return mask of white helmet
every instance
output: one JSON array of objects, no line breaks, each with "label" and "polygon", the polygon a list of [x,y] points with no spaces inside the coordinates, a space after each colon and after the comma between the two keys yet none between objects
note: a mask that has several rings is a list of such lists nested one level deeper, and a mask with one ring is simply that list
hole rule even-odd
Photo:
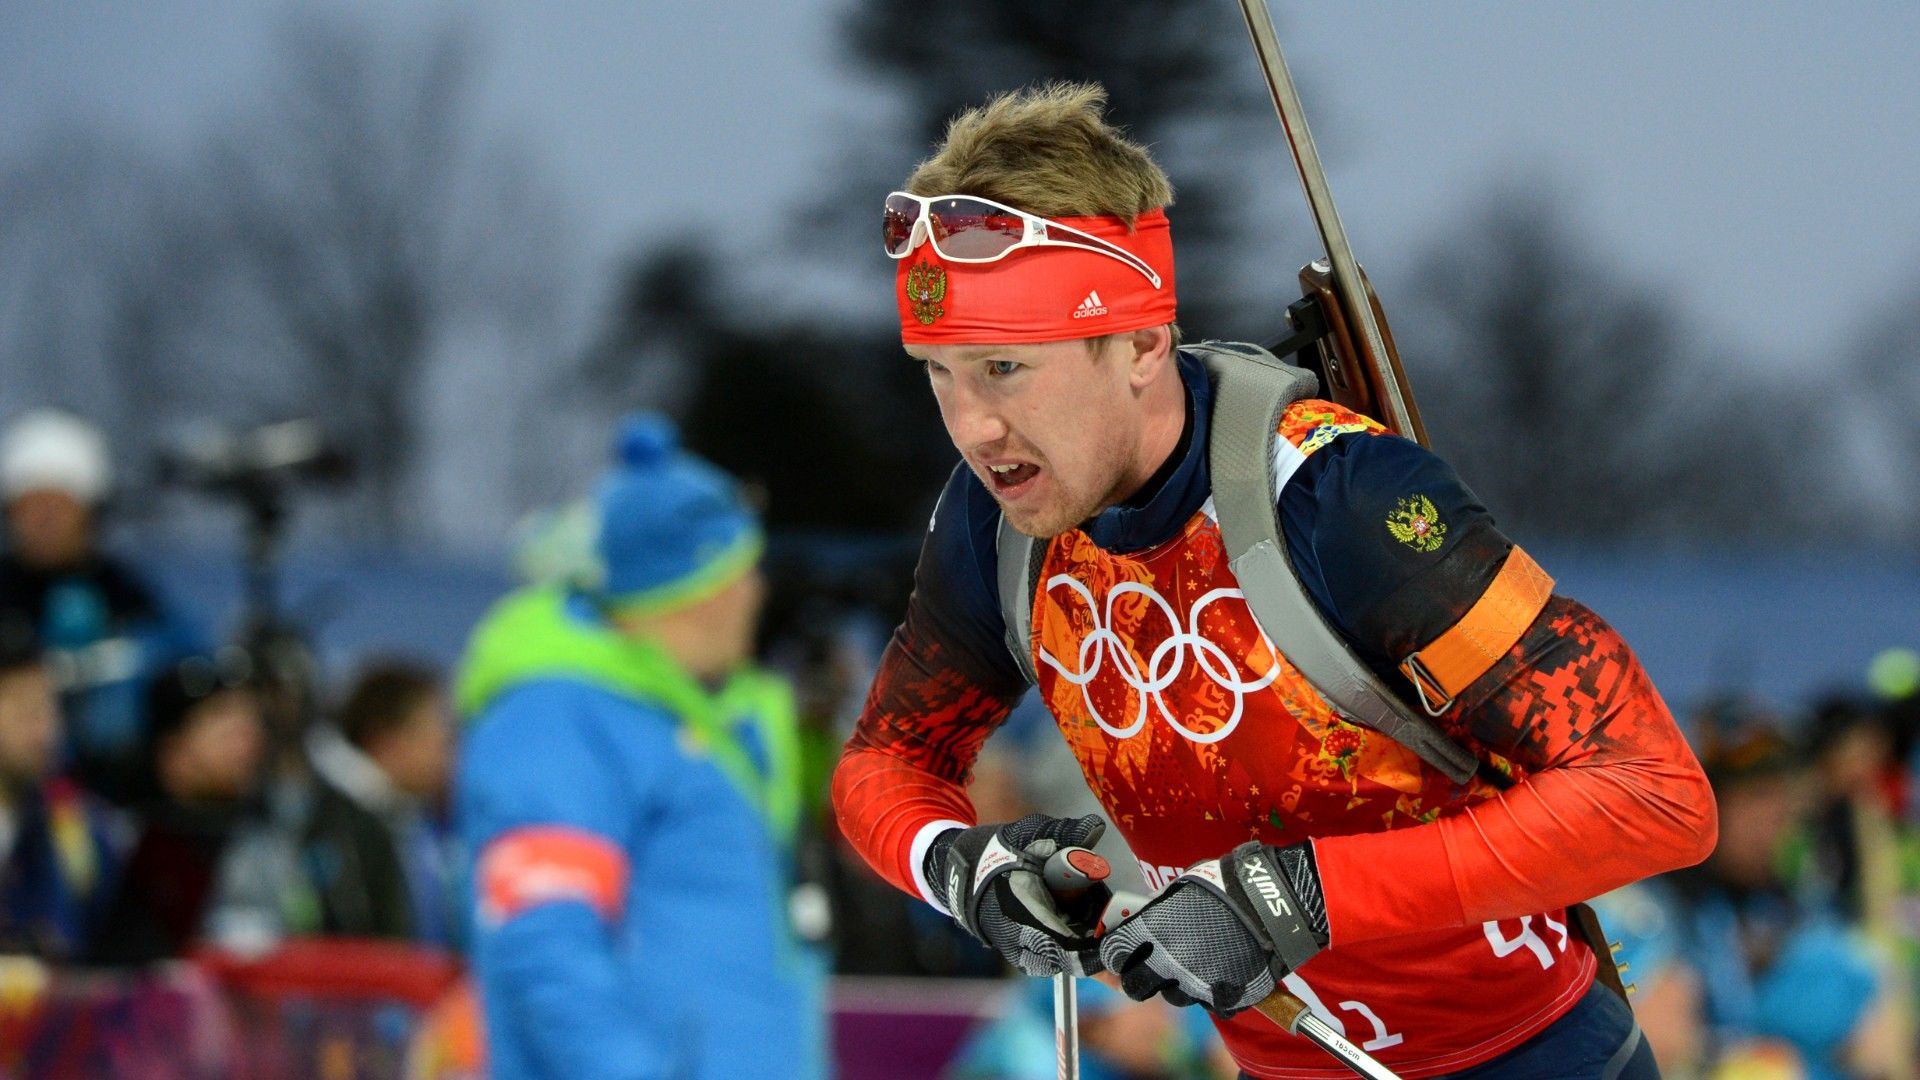
[{"label": "white helmet", "polygon": [[69,412],[48,408],[31,411],[17,419],[0,438],[0,497],[10,500],[33,491],[52,490],[64,492],[86,505],[97,505],[108,493],[111,478],[107,442],[99,428]]}]

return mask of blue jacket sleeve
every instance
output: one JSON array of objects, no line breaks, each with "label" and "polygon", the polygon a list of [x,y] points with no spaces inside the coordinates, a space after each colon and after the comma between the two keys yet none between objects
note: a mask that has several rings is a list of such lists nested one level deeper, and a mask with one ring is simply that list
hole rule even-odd
[{"label": "blue jacket sleeve", "polygon": [[[490,904],[487,859],[489,844],[531,831],[576,838],[582,847],[616,855],[623,871],[650,789],[665,779],[666,760],[657,761],[652,775],[636,774],[633,756],[612,744],[614,728],[596,721],[617,718],[631,731],[633,715],[606,716],[597,691],[551,681],[514,690],[479,718],[466,746],[458,792],[461,832],[480,869],[473,961],[489,1025],[512,1025],[514,1043],[533,1059],[517,1064],[536,1076],[602,1080],[649,1080],[670,1075],[670,1054],[647,1024],[624,971],[636,958],[623,955],[617,916],[582,898],[561,893],[503,911]],[[623,880],[616,904],[626,900]]]},{"label": "blue jacket sleeve", "polygon": [[489,1024],[510,1023],[516,1028],[522,1045],[532,1048],[534,1076],[588,1080],[657,1080],[675,1074],[666,1047],[657,1044],[640,1017],[641,1004],[628,992],[611,951],[608,929],[592,910],[578,904],[547,904],[528,910],[489,932],[484,930],[474,952]]}]

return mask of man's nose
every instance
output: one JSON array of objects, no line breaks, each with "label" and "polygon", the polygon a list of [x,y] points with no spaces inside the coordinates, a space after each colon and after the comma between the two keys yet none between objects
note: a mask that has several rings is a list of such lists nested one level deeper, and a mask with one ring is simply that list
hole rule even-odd
[{"label": "man's nose", "polygon": [[950,437],[956,448],[966,453],[993,445],[1005,439],[1008,433],[1007,425],[992,404],[981,395],[966,387],[961,380],[957,380],[949,395],[945,414]]}]

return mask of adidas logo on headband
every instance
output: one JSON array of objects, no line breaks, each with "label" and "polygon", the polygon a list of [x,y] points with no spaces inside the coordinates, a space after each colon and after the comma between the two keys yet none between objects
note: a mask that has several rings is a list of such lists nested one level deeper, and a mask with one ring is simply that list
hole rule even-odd
[{"label": "adidas logo on headband", "polygon": [[1073,318],[1078,319],[1107,315],[1108,309],[1101,301],[1096,291],[1091,291],[1072,314]]}]

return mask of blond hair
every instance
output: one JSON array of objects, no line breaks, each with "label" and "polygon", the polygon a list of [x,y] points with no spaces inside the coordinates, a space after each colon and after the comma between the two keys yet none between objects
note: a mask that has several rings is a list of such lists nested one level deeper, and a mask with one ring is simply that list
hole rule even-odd
[{"label": "blond hair", "polygon": [[1173,203],[1171,182],[1142,146],[1129,140],[1105,119],[1106,90],[1097,84],[1056,81],[1000,95],[953,118],[936,153],[918,165],[906,183],[906,191],[921,195],[965,194],[991,199],[1044,217],[1115,215],[1130,222],[1141,214]]}]

